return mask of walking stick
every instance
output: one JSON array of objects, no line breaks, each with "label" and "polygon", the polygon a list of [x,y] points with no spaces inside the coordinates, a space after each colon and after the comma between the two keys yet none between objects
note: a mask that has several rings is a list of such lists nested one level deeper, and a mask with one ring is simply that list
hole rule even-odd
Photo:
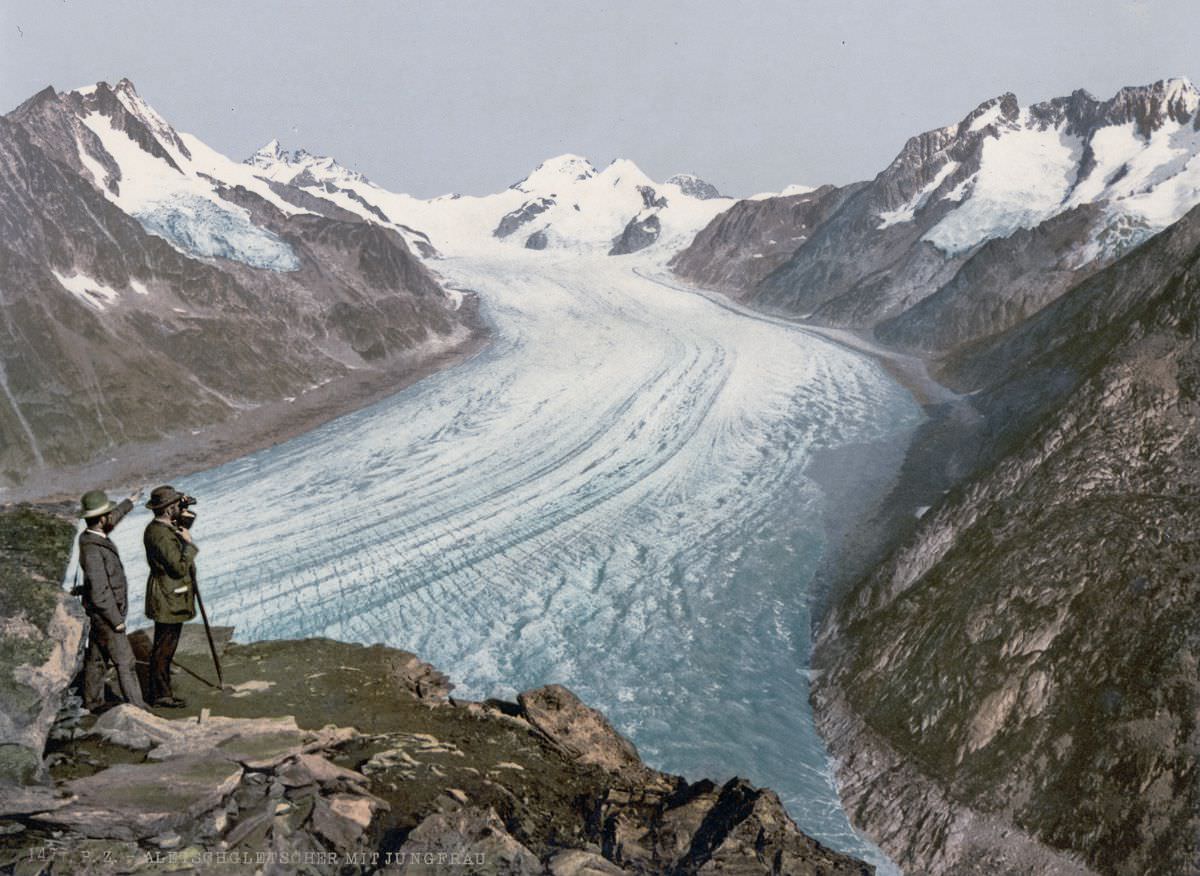
[{"label": "walking stick", "polygon": [[218,679],[218,687],[223,690],[224,689],[222,672],[221,666],[211,631],[210,625],[198,586],[193,577],[193,587],[205,630],[210,650],[216,670]]}]

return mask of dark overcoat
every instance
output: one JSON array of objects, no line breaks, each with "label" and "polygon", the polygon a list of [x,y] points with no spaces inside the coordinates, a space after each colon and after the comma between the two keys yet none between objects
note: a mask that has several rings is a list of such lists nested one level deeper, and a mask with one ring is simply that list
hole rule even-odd
[{"label": "dark overcoat", "polygon": [[145,613],[148,618],[160,623],[182,623],[195,617],[195,572],[194,559],[199,549],[194,544],[184,541],[172,526],[156,520],[148,524],[144,533],[144,542],[150,573],[147,583]]},{"label": "dark overcoat", "polygon": [[[83,579],[82,605],[89,614],[101,616],[111,627],[116,628],[125,622],[128,605],[128,588],[124,568],[115,544],[107,537],[86,529],[79,537],[79,551],[78,560]],[[120,502],[112,513],[115,524],[133,509],[131,500],[126,499]]]}]

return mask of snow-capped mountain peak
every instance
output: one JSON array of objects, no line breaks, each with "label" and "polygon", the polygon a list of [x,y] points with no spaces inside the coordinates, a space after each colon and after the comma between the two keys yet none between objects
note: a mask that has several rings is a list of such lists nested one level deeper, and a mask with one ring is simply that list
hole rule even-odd
[{"label": "snow-capped mountain peak", "polygon": [[205,258],[224,258],[275,271],[294,271],[300,264],[291,247],[275,235],[245,205],[226,195],[239,186],[255,193],[285,215],[306,211],[280,198],[267,183],[244,166],[225,157],[191,135],[179,133],[141,97],[131,81],[123,78],[114,87],[105,82],[68,92],[43,94],[14,111],[54,154],[74,167],[123,212],[137,220],[146,231],[165,240],[184,254]]},{"label": "snow-capped mountain peak", "polygon": [[634,161],[624,158],[616,158],[600,173],[601,177],[608,181],[610,185],[617,185],[623,182],[634,185],[651,186],[655,185],[654,181],[640,169]]},{"label": "snow-capped mountain peak", "polygon": [[982,103],[962,120],[954,131],[957,136],[984,131],[990,125],[1012,125],[1017,123],[1020,112],[1020,107],[1015,94],[1005,93]]},{"label": "snow-capped mountain peak", "polygon": [[368,182],[365,176],[340,164],[332,157],[313,154],[302,148],[289,152],[284,148],[278,139],[272,139],[242,163],[255,168],[258,175],[277,182],[292,183],[302,175],[306,181],[330,182],[336,184],[353,182],[358,183]]},{"label": "snow-capped mountain peak", "polygon": [[281,162],[286,163],[288,159],[287,154],[278,139],[272,139],[243,163],[258,167],[269,168]]},{"label": "snow-capped mountain peak", "polygon": [[511,186],[512,189],[529,194],[552,191],[557,187],[590,179],[597,175],[597,171],[588,159],[577,155],[568,153],[543,161],[525,178]]},{"label": "snow-capped mountain peak", "polygon": [[1176,220],[1200,199],[1200,91],[1185,77],[1120,89],[1111,99],[1099,101],[1085,91],[1023,107],[1011,93],[984,102],[955,126],[937,129],[913,138],[877,180],[879,229],[916,221],[926,225],[922,237],[949,256],[963,254],[987,241],[1036,226],[1065,211],[1088,204],[1104,205],[1107,217],[1089,245],[1079,252],[1081,263],[1120,252]]}]

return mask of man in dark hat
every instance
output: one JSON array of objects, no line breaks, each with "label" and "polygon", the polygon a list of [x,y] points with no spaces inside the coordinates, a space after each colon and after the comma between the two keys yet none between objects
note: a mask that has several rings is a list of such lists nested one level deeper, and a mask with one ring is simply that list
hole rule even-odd
[{"label": "man in dark hat", "polygon": [[117,548],[108,535],[132,508],[134,502],[141,496],[140,490],[117,504],[110,501],[104,491],[94,490],[85,494],[81,501],[81,515],[87,527],[79,536],[79,567],[83,575],[82,602],[89,620],[89,636],[84,665],[83,690],[84,707],[93,712],[105,706],[105,671],[108,661],[115,665],[121,694],[126,701],[139,708],[146,708],[136,673],[134,655],[125,634],[128,603],[126,575]]},{"label": "man in dark hat", "polygon": [[171,486],[165,485],[154,488],[146,507],[155,512],[155,518],[145,529],[144,542],[150,573],[147,583],[145,614],[155,622],[153,643],[150,660],[149,691],[152,706],[179,707],[185,703],[173,695],[170,677],[170,667],[179,642],[183,623],[195,617],[195,573],[194,559],[198,551],[188,528],[179,525],[184,495]]}]

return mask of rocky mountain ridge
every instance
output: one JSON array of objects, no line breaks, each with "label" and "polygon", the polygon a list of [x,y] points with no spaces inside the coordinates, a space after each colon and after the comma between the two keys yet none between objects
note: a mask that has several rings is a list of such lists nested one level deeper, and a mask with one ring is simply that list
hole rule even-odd
[{"label": "rocky mountain ridge", "polygon": [[[812,217],[799,217],[793,235],[775,223],[743,223],[735,235],[723,215],[675,260],[675,271],[684,278],[703,285],[713,276],[706,248],[713,233],[725,235],[724,249],[743,261],[772,247],[764,241],[797,239],[789,257],[765,276],[753,270],[736,282],[738,297],[763,309],[802,317],[824,324],[874,330],[881,341],[927,355],[941,355],[998,334],[1029,317],[1069,288],[1175,221],[1200,200],[1200,92],[1184,78],[1124,89],[1103,102],[1082,91],[1023,108],[1011,93],[986,101],[955,124],[913,137],[875,179],[859,186],[813,228]],[[775,210],[768,199],[739,206],[743,212]]]},{"label": "rocky mountain ridge", "polygon": [[118,445],[154,440],[251,415],[257,409],[345,379],[375,373],[381,384],[470,342],[481,334],[473,303],[443,290],[398,233],[294,192],[293,199],[189,135],[176,133],[125,81],[72,92],[43,91],[0,120],[0,347],[0,479],[18,485],[42,471],[96,459]]},{"label": "rocky mountain ridge", "polygon": [[824,733],[840,762],[848,812],[903,866],[919,872],[1188,873],[1195,869],[1200,791],[1195,768],[1199,695],[1194,667],[1200,624],[1195,608],[1200,582],[1200,545],[1195,536],[1200,464],[1200,214],[1198,209],[995,340],[946,360],[942,369],[980,415],[967,477],[919,520],[913,533],[842,599],[820,630],[814,698]]}]

